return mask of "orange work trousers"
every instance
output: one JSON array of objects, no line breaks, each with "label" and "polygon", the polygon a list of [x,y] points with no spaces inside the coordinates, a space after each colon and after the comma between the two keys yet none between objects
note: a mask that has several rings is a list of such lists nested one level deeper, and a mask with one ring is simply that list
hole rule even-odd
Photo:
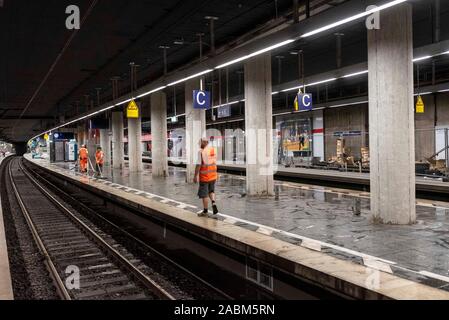
[{"label": "orange work trousers", "polygon": [[81,172],[87,172],[87,170],[88,160],[86,159],[80,159],[80,166]]}]

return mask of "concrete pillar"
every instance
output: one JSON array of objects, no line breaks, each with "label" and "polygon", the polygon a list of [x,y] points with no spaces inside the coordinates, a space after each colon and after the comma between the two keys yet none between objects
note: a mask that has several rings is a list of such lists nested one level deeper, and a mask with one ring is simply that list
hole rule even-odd
[{"label": "concrete pillar", "polygon": [[245,96],[246,100],[245,115],[246,150],[247,194],[250,196],[262,196],[274,194],[273,159],[272,89],[271,60],[271,54],[266,54],[254,58],[245,63]]},{"label": "concrete pillar", "polygon": [[153,177],[168,177],[168,154],[167,123],[167,98],[165,92],[159,92],[151,95],[151,124],[152,146],[152,173]]},{"label": "concrete pillar", "polygon": [[381,12],[381,29],[368,32],[369,93],[370,151],[371,173],[371,210],[376,222],[392,224],[407,224],[414,223],[416,219],[415,162],[413,75],[413,54],[412,9],[411,4],[402,4]]},{"label": "concrete pillar", "polygon": [[104,160],[105,160],[104,164],[106,165],[104,166],[109,166],[111,162],[111,147],[110,149],[111,143],[111,139],[109,133],[110,130],[108,129],[103,129],[101,130],[100,131],[100,145],[102,148],[105,156]]},{"label": "concrete pillar", "polygon": [[187,164],[186,181],[188,183],[193,183],[196,164],[198,161],[198,154],[200,150],[200,146],[199,143],[201,139],[205,134],[206,130],[206,115],[204,110],[197,110],[193,109],[193,90],[198,89],[200,87],[198,78],[193,80],[186,81],[185,86],[185,102],[186,124],[186,160]]},{"label": "concrete pillar", "polygon": [[129,173],[135,173],[143,171],[142,154],[142,130],[141,119],[140,117],[137,119],[128,119],[128,145],[129,167]]},{"label": "concrete pillar", "polygon": [[113,169],[124,169],[124,133],[123,116],[123,112],[113,112],[112,115],[112,153]]}]

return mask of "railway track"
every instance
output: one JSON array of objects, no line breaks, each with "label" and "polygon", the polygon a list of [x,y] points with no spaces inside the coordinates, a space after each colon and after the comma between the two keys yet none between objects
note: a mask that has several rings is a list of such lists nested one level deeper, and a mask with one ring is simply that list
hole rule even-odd
[{"label": "railway track", "polygon": [[[47,267],[61,299],[70,300],[93,300],[124,299],[137,300],[141,299],[152,300],[161,299],[174,300],[173,296],[147,275],[145,271],[146,265],[122,248],[102,231],[90,225],[72,208],[62,201],[35,178],[22,165],[19,158],[15,158],[9,161],[7,170],[9,178],[10,187],[25,218],[35,241],[44,258]],[[74,275],[79,271],[79,279],[69,276]],[[66,280],[71,281],[68,287]],[[78,289],[77,284],[78,280],[80,284]]]}]

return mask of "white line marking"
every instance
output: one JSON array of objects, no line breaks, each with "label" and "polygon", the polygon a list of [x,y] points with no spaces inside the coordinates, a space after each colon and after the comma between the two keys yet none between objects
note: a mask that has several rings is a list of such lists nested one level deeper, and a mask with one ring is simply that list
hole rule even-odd
[{"label": "white line marking", "polygon": [[449,283],[449,277],[448,277],[441,275],[440,275],[426,271],[420,271],[419,273],[425,276],[433,278],[444,281]]},{"label": "white line marking", "polygon": [[393,274],[393,272],[390,265],[377,260],[375,260],[368,258],[364,258],[363,261],[365,266],[369,267],[373,269],[389,273],[389,274]]},{"label": "white line marking", "polygon": [[302,236],[281,230],[253,222],[224,214],[220,213],[219,215],[226,218],[235,219],[236,221],[268,229],[274,232],[278,233],[297,239],[304,241],[305,240],[309,240],[314,241],[318,243],[322,246],[334,249],[343,252],[356,256],[363,258],[370,258],[374,260],[382,261],[392,265],[396,265],[395,262],[376,257],[356,251],[328,243],[312,239]]},{"label": "white line marking", "polygon": [[314,240],[308,239],[306,239],[302,241],[301,245],[302,247],[310,249],[316,251],[320,252],[322,251],[322,247],[320,243],[320,242]]},{"label": "white line marking", "polygon": [[273,232],[272,230],[267,230],[269,229],[259,227],[256,232],[260,233],[261,234],[267,235],[268,236],[272,236]]}]

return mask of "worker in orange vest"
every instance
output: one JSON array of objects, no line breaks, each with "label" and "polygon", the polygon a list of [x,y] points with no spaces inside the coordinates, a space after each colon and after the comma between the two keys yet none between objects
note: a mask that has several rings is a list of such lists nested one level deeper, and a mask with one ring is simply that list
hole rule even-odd
[{"label": "worker in orange vest", "polygon": [[103,152],[101,147],[98,147],[96,153],[95,157],[96,159],[97,175],[100,177],[104,176],[103,175],[104,157],[104,152]]},{"label": "worker in orange vest", "polygon": [[88,164],[88,151],[86,145],[82,145],[82,146],[79,151],[79,157],[80,167],[81,173],[86,173],[89,171],[87,170]]},{"label": "worker in orange vest", "polygon": [[206,139],[201,139],[200,143],[201,149],[198,156],[198,163],[195,171],[194,182],[197,184],[199,180],[199,188],[198,195],[200,199],[202,199],[204,211],[198,215],[201,217],[208,216],[208,200],[210,199],[212,202],[213,213],[214,215],[218,214],[218,209],[216,204],[215,185],[218,180],[217,163],[217,152],[214,148],[209,146],[209,141]]}]

